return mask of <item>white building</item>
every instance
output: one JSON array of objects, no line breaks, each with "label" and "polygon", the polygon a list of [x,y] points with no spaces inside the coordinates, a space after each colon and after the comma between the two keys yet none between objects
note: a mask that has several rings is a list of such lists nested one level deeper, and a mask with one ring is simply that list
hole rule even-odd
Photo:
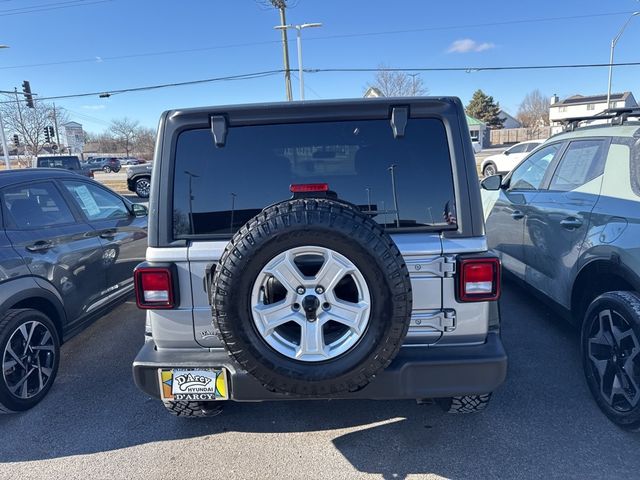
[{"label": "white building", "polygon": [[[561,126],[563,121],[568,119],[582,117],[589,117],[597,115],[607,109],[607,95],[604,94],[590,96],[574,95],[560,101],[555,94],[551,99],[549,112],[549,116],[552,127],[557,127]],[[610,99],[610,108],[631,108],[639,106],[631,92],[625,92],[623,93],[612,93]]]},{"label": "white building", "polygon": [[508,129],[517,128],[521,128],[522,124],[514,117],[505,111],[500,109],[498,117],[503,120],[503,128]]},{"label": "white building", "polygon": [[84,147],[84,133],[82,125],[76,122],[71,121],[60,126],[60,141],[64,147],[68,147],[68,152],[71,154],[82,154]]}]

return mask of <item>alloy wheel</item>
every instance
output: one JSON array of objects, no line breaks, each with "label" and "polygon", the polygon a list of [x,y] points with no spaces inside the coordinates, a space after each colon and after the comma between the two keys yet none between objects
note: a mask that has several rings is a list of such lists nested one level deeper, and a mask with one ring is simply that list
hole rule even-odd
[{"label": "alloy wheel", "polygon": [[5,384],[12,395],[20,399],[29,399],[39,394],[48,384],[52,378],[56,353],[53,335],[45,325],[37,321],[27,321],[18,326],[11,335],[4,350],[2,360],[3,377]]},{"label": "alloy wheel", "polygon": [[496,171],[494,166],[492,165],[486,165],[483,172],[485,177],[491,176],[496,174]]},{"label": "alloy wheel", "polygon": [[279,353],[289,358],[305,362],[318,362],[332,359],[344,354],[356,345],[365,332],[369,321],[371,306],[371,298],[365,278],[355,264],[343,255],[325,247],[305,246],[291,249],[276,255],[259,273],[252,289],[251,310],[256,329],[266,343]]},{"label": "alloy wheel", "polygon": [[597,317],[593,321],[587,342],[588,356],[593,372],[600,388],[600,395],[613,410],[623,413],[633,410],[640,402],[640,343],[637,336],[630,323],[617,311],[610,309],[606,309],[599,312]]},{"label": "alloy wheel", "polygon": [[149,196],[150,192],[150,182],[146,179],[139,179],[136,183],[136,191],[137,195],[143,198],[147,198]]}]

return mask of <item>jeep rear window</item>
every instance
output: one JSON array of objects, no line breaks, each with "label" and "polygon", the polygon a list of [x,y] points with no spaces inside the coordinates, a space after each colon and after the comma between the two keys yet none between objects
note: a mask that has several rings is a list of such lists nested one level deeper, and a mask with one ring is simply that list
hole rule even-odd
[{"label": "jeep rear window", "polygon": [[387,229],[395,231],[424,229],[437,230],[457,228],[452,173],[446,131],[439,119],[409,119],[403,138],[395,138],[388,120],[343,121],[230,127],[224,147],[216,148],[209,128],[183,131],[178,138],[175,153],[173,203],[173,229],[175,239],[197,235],[228,235],[236,232],[241,226],[265,207],[291,197],[290,184],[328,183],[330,189],[341,199],[352,203]]}]

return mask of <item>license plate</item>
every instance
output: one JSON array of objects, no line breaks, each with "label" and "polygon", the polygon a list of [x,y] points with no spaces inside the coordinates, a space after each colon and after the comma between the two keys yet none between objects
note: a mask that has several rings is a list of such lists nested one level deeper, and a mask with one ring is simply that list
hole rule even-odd
[{"label": "license plate", "polygon": [[205,401],[228,400],[228,387],[226,369],[222,368],[189,368],[187,369],[159,369],[158,371],[160,386],[162,400],[171,401]]}]

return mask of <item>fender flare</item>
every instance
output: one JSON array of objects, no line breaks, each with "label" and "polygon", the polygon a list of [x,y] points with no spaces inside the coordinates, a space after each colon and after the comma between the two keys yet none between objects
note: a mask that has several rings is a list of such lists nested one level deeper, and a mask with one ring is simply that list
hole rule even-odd
[{"label": "fender flare", "polygon": [[63,301],[59,293],[49,282],[32,277],[21,277],[0,283],[2,291],[2,301],[0,304],[0,315],[4,315],[12,306],[24,300],[33,299],[41,299],[46,301],[52,305],[55,310],[59,320],[61,329],[66,325],[67,321],[66,314],[63,305]]}]

